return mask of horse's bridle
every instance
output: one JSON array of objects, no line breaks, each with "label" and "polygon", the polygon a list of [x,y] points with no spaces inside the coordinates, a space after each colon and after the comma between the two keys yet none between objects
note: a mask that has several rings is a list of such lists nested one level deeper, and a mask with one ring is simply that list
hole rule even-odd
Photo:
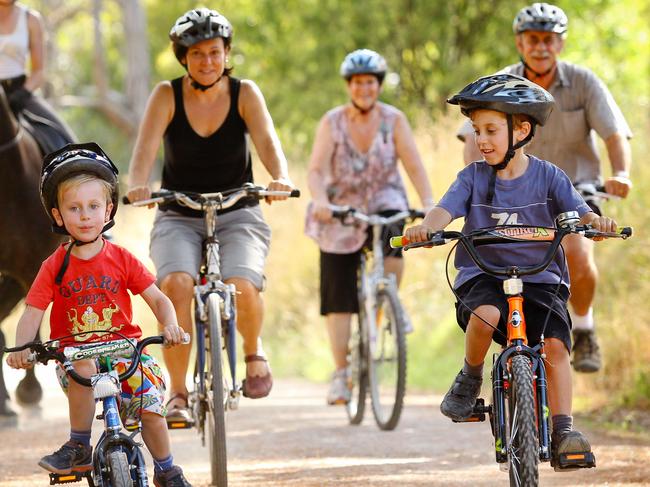
[{"label": "horse's bridle", "polygon": [[15,136],[10,140],[1,145],[0,146],[0,153],[4,152],[4,151],[9,149],[18,144],[19,139],[23,136],[23,133],[25,129],[19,124],[18,125],[18,130]]}]

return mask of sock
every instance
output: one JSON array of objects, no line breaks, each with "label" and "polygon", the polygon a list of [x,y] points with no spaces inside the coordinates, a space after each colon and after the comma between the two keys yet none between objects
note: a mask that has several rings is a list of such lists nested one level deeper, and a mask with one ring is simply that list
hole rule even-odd
[{"label": "sock", "polygon": [[594,328],[593,309],[594,308],[590,307],[586,315],[579,315],[572,313],[572,326],[574,330],[590,330]]},{"label": "sock", "polygon": [[169,456],[161,460],[153,459],[154,465],[154,472],[165,472],[173,467],[173,456],[170,454]]},{"label": "sock", "polygon": [[465,374],[476,377],[482,377],[483,371],[483,366],[484,364],[482,363],[476,366],[474,366],[470,365],[465,359],[464,363],[463,370],[462,370]]},{"label": "sock", "polygon": [[560,414],[558,415],[553,415],[552,418],[553,436],[560,436],[569,432],[572,430],[572,426],[573,418],[569,415]]},{"label": "sock", "polygon": [[70,430],[70,440],[74,441],[83,445],[90,448],[91,431],[80,431]]}]

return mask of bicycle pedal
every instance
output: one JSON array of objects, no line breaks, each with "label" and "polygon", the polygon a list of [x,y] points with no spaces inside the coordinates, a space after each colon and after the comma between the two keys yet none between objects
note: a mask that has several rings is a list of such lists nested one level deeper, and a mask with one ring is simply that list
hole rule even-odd
[{"label": "bicycle pedal", "polygon": [[190,429],[194,426],[195,422],[193,420],[189,421],[185,421],[182,420],[178,421],[173,421],[167,422],[167,424],[168,430],[185,429]]},{"label": "bicycle pedal", "polygon": [[566,453],[560,454],[556,462],[553,462],[553,467],[556,472],[563,472],[575,470],[583,468],[593,468],[597,466],[593,452],[583,452],[581,453]]},{"label": "bicycle pedal", "polygon": [[63,474],[49,473],[50,485],[73,483],[79,482],[86,479],[91,475],[91,471],[73,471],[69,474]]},{"label": "bicycle pedal", "polygon": [[453,423],[461,423],[484,422],[486,419],[486,413],[490,414],[491,406],[486,406],[483,398],[477,398],[476,403],[473,409],[472,415],[462,420],[458,420],[452,419]]}]

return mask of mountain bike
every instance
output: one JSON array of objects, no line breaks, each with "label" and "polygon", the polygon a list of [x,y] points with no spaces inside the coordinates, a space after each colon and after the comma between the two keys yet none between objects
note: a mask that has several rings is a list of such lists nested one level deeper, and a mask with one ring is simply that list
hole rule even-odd
[{"label": "mountain bike", "polygon": [[[135,206],[144,206],[174,202],[186,207],[203,212],[206,231],[201,263],[194,291],[194,305],[196,356],[193,374],[193,386],[187,398],[192,415],[192,422],[181,421],[168,425],[172,429],[196,427],[203,447],[207,436],[211,469],[211,482],[218,487],[226,487],[228,482],[227,463],[225,411],[238,409],[241,387],[236,375],[236,289],[234,284],[228,284],[222,281],[218,237],[216,233],[218,211],[230,208],[243,198],[262,199],[268,196],[280,196],[299,197],[301,191],[272,191],[249,183],[240,188],[214,193],[201,193],[163,190],[153,193],[151,198],[130,203]],[[228,374],[224,364],[228,364]]]},{"label": "mountain bike", "polygon": [[407,347],[405,336],[406,330],[409,326],[409,319],[399,299],[395,274],[384,275],[384,242],[382,238],[385,227],[403,220],[411,221],[425,216],[423,212],[416,210],[402,211],[390,216],[377,214],[367,215],[355,208],[330,205],[334,217],[339,219],[345,224],[364,223],[372,228],[372,244],[363,246],[358,273],[358,293],[359,311],[352,325],[348,361],[348,382],[351,392],[351,399],[345,404],[350,424],[358,425],[362,422],[365,410],[366,394],[369,389],[374,419],[381,430],[392,430],[397,426],[401,414],[406,387]]},{"label": "mountain bike", "polygon": [[[45,342],[34,341],[15,348],[6,348],[4,352],[14,352],[29,349],[33,352],[31,361],[46,364],[50,360],[56,360],[70,378],[81,385],[92,388],[95,399],[102,402],[102,411],[96,418],[104,421],[104,429],[93,451],[91,471],[74,470],[69,474],[49,473],[50,485],[76,482],[86,479],[90,487],[149,487],[144,457],[135,436],[141,432],[141,423],[126,428],[132,433],[128,434],[123,431],[118,408],[118,397],[120,393],[120,383],[127,380],[137,371],[143,349],[150,344],[164,344],[164,336],[153,336],[141,340],[131,339],[114,332],[107,332],[124,338],[108,342],[81,343],[77,345],[61,347],[63,341],[76,336],[72,335]],[[74,370],[73,361],[95,359],[99,366],[98,373],[85,379]],[[112,367],[111,360],[116,357],[131,357],[131,363],[128,369],[120,375]],[[190,343],[188,336],[185,343]]]},{"label": "mountain bike", "polygon": [[[456,242],[451,253],[459,242],[479,268],[489,275],[504,278],[503,287],[509,306],[507,325],[507,344],[501,352],[494,354],[491,376],[492,392],[492,403],[486,406],[483,398],[477,400],[472,416],[461,422],[483,422],[488,414],[495,442],[496,462],[509,473],[510,485],[530,487],[538,485],[538,463],[551,460],[551,439],[549,425],[550,412],[548,403],[543,334],[539,344],[529,347],[526,334],[526,322],[523,311],[523,282],[521,277],[538,273],[546,269],[554,258],[564,237],[571,234],[578,234],[588,238],[608,237],[629,238],[632,234],[632,228],[624,228],[618,233],[599,232],[586,225],[580,225],[577,212],[569,212],[558,215],[555,228],[519,225],[515,226],[500,226],[481,229],[465,234],[455,231],[442,231],[434,233],[427,242],[410,243],[403,237],[391,238],[391,245],[405,249],[436,246]],[[520,243],[522,242],[548,242],[549,247],[541,263],[537,265],[523,266],[511,265],[500,267],[486,261],[476,249],[481,245]],[[560,455],[557,461],[556,470],[595,467],[595,457],[590,451],[582,454]]]}]

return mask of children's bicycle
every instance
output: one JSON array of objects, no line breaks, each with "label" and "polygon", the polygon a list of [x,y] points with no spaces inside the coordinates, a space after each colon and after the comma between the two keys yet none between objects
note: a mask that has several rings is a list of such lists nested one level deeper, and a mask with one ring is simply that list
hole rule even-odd
[{"label": "children's bicycle", "polygon": [[[90,487],[149,487],[145,461],[140,448],[141,444],[135,440],[135,436],[141,432],[141,423],[129,427],[130,435],[123,430],[118,408],[118,397],[120,393],[120,383],[129,379],[138,369],[143,349],[148,345],[164,343],[164,336],[153,336],[140,340],[125,338],[109,342],[85,343],[74,346],[66,346],[61,350],[62,341],[72,336],[42,343],[37,341],[27,343],[19,347],[5,349],[5,353],[31,349],[33,361],[45,364],[50,360],[56,360],[70,378],[81,385],[92,388],[95,400],[102,402],[102,411],[96,418],[104,421],[104,430],[93,451],[92,469],[84,471],[73,469],[70,474],[49,473],[50,485],[77,482],[86,479]],[[96,359],[99,365],[99,372],[89,378],[84,378],[74,370],[73,361]],[[112,367],[111,360],[117,357],[130,357],[131,363],[128,369],[120,375]]]},{"label": "children's bicycle", "polygon": [[[538,463],[552,460],[549,421],[550,413],[547,396],[547,379],[544,361],[544,336],[535,347],[529,347],[526,334],[526,322],[523,311],[523,276],[539,273],[549,266],[559,248],[563,238],[570,234],[578,234],[588,238],[607,237],[629,238],[632,234],[632,228],[624,228],[618,233],[601,232],[580,224],[577,212],[566,212],[557,217],[556,228],[528,226],[500,226],[477,230],[467,234],[455,231],[442,231],[434,233],[427,242],[410,243],[402,237],[393,237],[390,245],[406,249],[427,246],[438,246],[452,242],[461,243],[471,258],[483,272],[504,279],[503,287],[509,306],[507,325],[507,346],[499,353],[494,353],[491,377],[492,389],[492,403],[486,406],[484,399],[478,398],[472,416],[461,422],[473,422],[484,421],[488,413],[495,442],[496,462],[509,472],[510,486],[538,486]],[[513,265],[502,267],[491,264],[484,259],[477,250],[479,245],[518,243],[523,242],[550,242],[542,263],[524,267]],[[561,454],[554,466],[556,470],[595,467],[595,458],[592,452]]]},{"label": "children's bicycle", "polygon": [[[211,466],[211,482],[218,487],[226,487],[228,483],[225,414],[226,410],[237,410],[241,394],[241,386],[236,377],[236,289],[234,284],[223,283],[220,268],[219,242],[216,230],[218,211],[230,208],[244,198],[260,200],[268,196],[280,196],[299,197],[301,191],[270,191],[262,187],[247,183],[242,187],[218,193],[200,193],[163,190],[152,194],[152,198],[132,203],[135,207],[172,202],[203,212],[206,231],[202,260],[194,292],[195,340],[197,350],[193,375],[193,387],[187,399],[192,413],[192,422],[181,421],[168,425],[172,429],[190,428],[196,425],[203,447],[207,436]],[[224,371],[227,362],[228,374]]]},{"label": "children's bicycle", "polygon": [[424,216],[423,212],[416,210],[402,211],[390,216],[383,216],[378,214],[368,215],[354,208],[330,205],[334,217],[340,219],[344,224],[363,223],[372,227],[372,244],[364,246],[358,271],[358,292],[359,312],[352,326],[349,348],[348,364],[349,370],[348,379],[352,395],[346,406],[350,423],[356,425],[362,422],[365,410],[366,394],[369,388],[374,419],[381,430],[392,430],[397,426],[401,414],[406,387],[407,347],[405,335],[409,320],[398,295],[396,278],[395,274],[384,275],[384,243],[382,239],[384,227],[403,220],[411,221]]}]

